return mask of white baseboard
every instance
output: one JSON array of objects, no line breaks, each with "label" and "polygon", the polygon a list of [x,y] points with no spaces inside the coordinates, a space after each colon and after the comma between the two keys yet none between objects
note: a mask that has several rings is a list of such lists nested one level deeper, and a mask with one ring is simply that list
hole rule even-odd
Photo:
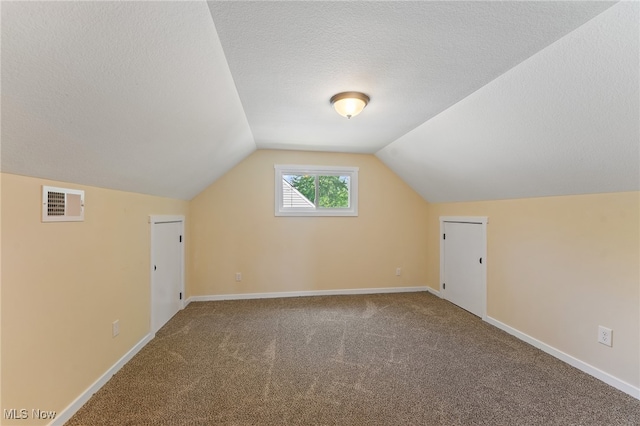
[{"label": "white baseboard", "polygon": [[355,289],[323,290],[304,291],[282,292],[257,293],[235,294],[212,295],[202,296],[192,296],[187,299],[187,305],[192,302],[211,301],[237,300],[250,299],[277,298],[287,298],[292,297],[315,296],[342,295],[374,294],[385,293],[419,292],[428,291],[428,287],[424,286],[413,286],[411,287],[397,287],[377,288]]},{"label": "white baseboard", "polygon": [[640,399],[640,389],[597,368],[572,356],[567,354],[532,337],[491,317],[487,316],[485,321],[494,326],[520,339],[566,363],[606,383],[624,392],[637,399]]},{"label": "white baseboard", "polygon": [[440,291],[439,291],[427,286],[426,289],[426,291],[440,298],[442,297]]},{"label": "white baseboard", "polygon": [[97,391],[136,354],[150,341],[155,337],[154,334],[149,333],[142,339],[101,376],[68,406],[58,414],[50,424],[50,426],[55,426],[62,425],[72,417],[90,398]]}]

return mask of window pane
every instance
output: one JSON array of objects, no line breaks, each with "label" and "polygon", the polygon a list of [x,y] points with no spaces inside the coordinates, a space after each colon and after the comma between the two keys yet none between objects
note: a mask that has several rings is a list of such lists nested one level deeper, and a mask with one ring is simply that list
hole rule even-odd
[{"label": "window pane", "polygon": [[353,167],[302,165],[281,165],[275,164],[275,204],[275,216],[358,216],[358,167]]},{"label": "window pane", "polygon": [[330,176],[319,176],[319,195],[318,206],[321,208],[349,208],[349,199],[350,177],[342,175]]},{"label": "window pane", "polygon": [[282,189],[283,195],[283,208],[292,208],[315,209],[315,176],[305,175],[300,175],[282,174],[283,182]]}]

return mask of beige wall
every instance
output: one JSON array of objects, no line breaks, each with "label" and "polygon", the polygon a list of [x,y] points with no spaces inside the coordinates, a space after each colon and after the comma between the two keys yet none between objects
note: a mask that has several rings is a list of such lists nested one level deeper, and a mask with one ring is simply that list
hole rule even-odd
[{"label": "beige wall", "polygon": [[[415,286],[426,285],[426,227],[427,203],[374,156],[368,155],[258,150],[191,201],[189,221],[190,277],[188,295],[217,295],[226,294]],[[274,217],[274,164],[297,164],[359,167],[359,217]],[[234,277],[235,272],[242,272],[242,282],[236,283]],[[402,267],[401,277],[395,276],[395,267]]]},{"label": "beige wall", "polygon": [[[429,204],[428,284],[435,289],[439,289],[439,216],[488,216],[487,247],[487,312],[489,316],[627,382],[636,387],[640,385],[640,230],[640,193],[633,192],[605,194],[463,203]],[[598,324],[613,328],[613,348],[604,346],[596,342]]]},{"label": "beige wall", "polygon": [[[488,315],[637,387],[640,383],[640,193],[624,193],[465,203],[428,204],[374,156],[362,155],[259,150],[189,202],[2,174],[1,239],[2,408],[34,408],[61,411],[149,332],[149,214],[187,214],[187,295],[198,295],[415,286],[428,284],[436,290],[439,286],[439,215],[488,216]],[[310,164],[360,167],[359,217],[274,217],[273,164]],[[40,220],[41,184],[86,190],[86,222],[42,224]],[[614,329],[613,349],[595,342],[598,324]],[[120,319],[121,335],[111,338],[111,322]],[[234,272],[243,272],[243,282],[235,283]],[[402,277],[395,277],[395,267],[403,267]]]},{"label": "beige wall", "polygon": [[[2,206],[2,173],[0,173],[0,411],[4,407],[2,403],[2,378],[3,380],[2,371],[2,348],[3,344],[2,333],[2,269],[2,253],[1,249],[2,245]],[[0,422],[1,425],[1,419]]]},{"label": "beige wall", "polygon": [[[2,409],[17,408],[55,410],[59,413],[149,332],[150,300],[149,286],[150,238],[149,214],[186,214],[189,202],[4,174],[2,178],[2,312]],[[85,190],[85,222],[41,223],[41,184]],[[114,339],[111,335],[111,323],[120,319],[120,335]]]}]

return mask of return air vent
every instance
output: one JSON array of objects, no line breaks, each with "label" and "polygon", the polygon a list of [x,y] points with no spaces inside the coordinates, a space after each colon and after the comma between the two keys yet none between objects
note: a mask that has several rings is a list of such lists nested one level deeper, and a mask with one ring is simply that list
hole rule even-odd
[{"label": "return air vent", "polygon": [[45,186],[43,186],[42,203],[42,222],[84,221],[84,191]]}]

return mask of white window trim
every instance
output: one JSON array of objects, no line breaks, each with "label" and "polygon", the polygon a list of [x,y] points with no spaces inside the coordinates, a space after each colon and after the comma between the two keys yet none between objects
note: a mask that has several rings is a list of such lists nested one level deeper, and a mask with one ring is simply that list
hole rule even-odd
[{"label": "white window trim", "polygon": [[[324,166],[304,165],[274,165],[275,173],[275,180],[274,184],[275,196],[275,216],[358,216],[358,174],[359,168],[355,167]],[[284,208],[282,196],[283,192],[282,185],[282,178],[283,174],[299,174],[330,175],[341,174],[350,176],[350,186],[349,190],[350,202],[350,207],[337,209],[326,208],[310,210],[306,209]]]}]

